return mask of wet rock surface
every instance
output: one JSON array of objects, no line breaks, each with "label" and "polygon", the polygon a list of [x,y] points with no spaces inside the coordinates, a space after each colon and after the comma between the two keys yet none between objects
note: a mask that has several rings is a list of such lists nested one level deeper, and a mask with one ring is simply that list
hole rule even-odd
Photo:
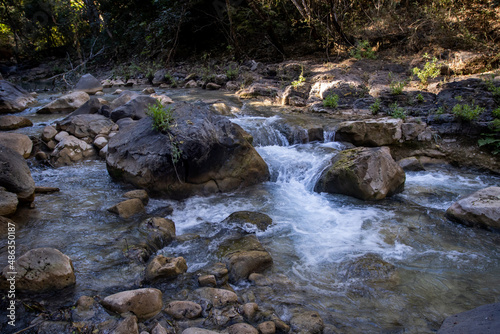
[{"label": "wet rock surface", "polygon": [[341,152],[332,159],[332,166],[323,172],[318,182],[315,187],[315,191],[321,192],[338,193],[351,196],[365,200],[379,200],[393,195],[402,191],[405,183],[405,174],[402,168],[392,158],[388,147],[380,148],[359,148],[343,151]]},{"label": "wet rock surface", "polygon": [[33,96],[23,89],[9,82],[9,81],[0,79],[0,114],[9,113],[13,113],[20,112],[24,110],[31,104],[37,100]]}]

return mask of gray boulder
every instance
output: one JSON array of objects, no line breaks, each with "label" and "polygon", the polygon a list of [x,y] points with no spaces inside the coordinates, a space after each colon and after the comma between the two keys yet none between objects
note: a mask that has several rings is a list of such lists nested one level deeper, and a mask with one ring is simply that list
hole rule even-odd
[{"label": "gray boulder", "polygon": [[401,167],[395,162],[391,155],[388,147],[382,147],[380,148],[357,148],[343,151],[338,154],[332,159],[330,167],[324,170],[315,187],[315,191],[342,194],[358,198],[364,200],[380,200],[398,193],[404,189],[405,178],[405,173]]},{"label": "gray boulder", "polygon": [[500,303],[496,303],[494,304],[484,305],[471,310],[454,315],[446,318],[437,333],[440,334],[457,334],[468,333],[495,334],[500,333]]},{"label": "gray boulder", "polygon": [[32,151],[33,143],[30,138],[26,135],[18,133],[0,133],[0,145],[10,148],[15,151],[21,155],[25,158],[29,157]]},{"label": "gray boulder", "polygon": [[139,188],[147,189],[149,193],[163,194],[173,198],[186,198],[190,196],[232,191],[238,188],[259,183],[269,178],[268,167],[253,147],[245,138],[241,129],[224,117],[216,114],[205,103],[175,103],[172,110],[176,126],[172,126],[167,133],[154,130],[151,117],[144,118],[120,131],[109,140],[108,151],[106,158],[109,173],[113,177],[133,184]]},{"label": "gray boulder", "polygon": [[4,146],[0,145],[0,187],[4,187],[8,192],[15,193],[21,202],[32,202],[34,198],[35,184],[26,161],[20,154],[13,150]]},{"label": "gray boulder", "polygon": [[196,318],[200,316],[202,312],[202,308],[199,304],[189,301],[173,301],[167,304],[164,311],[171,316],[176,319],[192,319]]},{"label": "gray boulder", "polygon": [[37,113],[44,114],[57,113],[70,112],[74,111],[80,107],[90,99],[89,95],[86,93],[81,91],[77,91],[63,96],[51,102],[43,107],[37,111]]},{"label": "gray boulder", "polygon": [[100,81],[90,74],[84,74],[80,79],[76,85],[75,90],[80,91],[82,91],[90,95],[93,95],[98,92],[103,90],[103,86],[101,85]]},{"label": "gray boulder", "polygon": [[33,123],[28,118],[11,115],[8,115],[0,117],[0,130],[3,131],[15,130],[20,128],[33,126]]},{"label": "gray boulder", "polygon": [[23,89],[5,80],[0,80],[0,114],[9,113],[21,112],[27,108],[29,104],[36,102],[36,100],[33,96]]},{"label": "gray boulder", "polygon": [[338,125],[335,137],[335,141],[346,141],[358,146],[362,146],[375,147],[394,144],[398,143],[402,138],[402,132],[401,127],[403,123],[402,119],[386,118],[379,119],[343,122]]},{"label": "gray boulder", "polygon": [[121,106],[122,106],[139,95],[138,93],[131,91],[126,90],[128,91],[122,91],[118,97],[116,99],[111,102],[110,106],[111,110],[113,110]]},{"label": "gray boulder", "polygon": [[469,226],[476,226],[491,229],[500,229],[500,187],[488,187],[463,198],[453,204],[446,212],[446,216],[453,221]]},{"label": "gray boulder", "polygon": [[99,135],[103,135],[107,136],[112,131],[118,129],[118,126],[108,118],[104,116],[97,114],[81,114],[66,119],[57,124],[57,128],[61,131],[65,131],[74,136],[78,138],[90,138],[93,142],[93,139]]},{"label": "gray boulder", "polygon": [[234,225],[238,227],[242,227],[249,226],[250,228],[254,227],[264,232],[273,222],[271,218],[267,215],[262,213],[249,211],[239,211],[233,213],[225,219],[222,223],[226,225]]},{"label": "gray boulder", "polygon": [[149,106],[156,105],[158,100],[153,97],[144,95],[140,95],[132,99],[128,102],[121,106],[111,111],[110,119],[115,122],[120,119],[125,118],[131,118],[135,120],[141,119],[145,117]]},{"label": "gray boulder", "polygon": [[196,290],[192,292],[191,297],[193,299],[201,301],[201,302],[197,304],[202,304],[208,302],[216,308],[222,308],[228,305],[238,303],[238,296],[232,291],[222,289],[207,287],[196,289]]},{"label": "gray boulder", "polygon": [[56,249],[50,248],[37,248],[29,251],[17,259],[14,265],[16,270],[11,270],[10,266],[6,266],[3,270],[3,278],[6,279],[10,277],[9,272],[16,272],[16,288],[23,291],[34,292],[42,292],[52,290],[59,290],[75,284],[76,279],[71,259]]}]

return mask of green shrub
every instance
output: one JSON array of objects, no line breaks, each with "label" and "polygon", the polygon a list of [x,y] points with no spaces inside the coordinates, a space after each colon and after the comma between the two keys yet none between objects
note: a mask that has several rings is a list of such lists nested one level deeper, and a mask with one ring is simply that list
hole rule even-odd
[{"label": "green shrub", "polygon": [[229,80],[235,80],[239,75],[239,69],[237,68],[229,67],[226,71],[226,76],[227,76]]},{"label": "green shrub", "polygon": [[369,41],[365,40],[363,40],[357,42],[356,47],[353,48],[350,53],[352,57],[353,57],[359,60],[360,59],[365,59],[363,58],[372,59],[376,59],[376,56],[375,51],[373,51],[369,44]]},{"label": "green shrub", "polygon": [[373,115],[377,115],[379,112],[381,108],[381,101],[378,97],[370,107],[370,111],[371,110]]},{"label": "green shrub", "polygon": [[498,87],[494,84],[493,80],[487,80],[485,81],[487,88],[487,90],[491,92],[495,100],[499,103],[500,103],[500,86]]},{"label": "green shrub", "polygon": [[420,103],[426,102],[425,101],[425,100],[422,94],[420,92],[416,97],[417,101]]},{"label": "green shrub", "polygon": [[402,94],[403,90],[406,85],[406,82],[404,81],[391,81],[390,86],[390,90],[392,95],[398,95]]},{"label": "green shrub", "polygon": [[156,104],[149,105],[147,108],[146,115],[152,117],[153,121],[153,129],[160,132],[164,131],[168,131],[171,125],[171,122],[174,120],[172,108],[171,107],[165,108],[158,100]]},{"label": "green shrub", "polygon": [[332,108],[336,108],[338,107],[339,97],[337,94],[328,94],[323,101],[324,108],[325,107]]},{"label": "green shrub", "polygon": [[394,118],[405,120],[407,116],[406,110],[404,108],[400,107],[399,106],[397,102],[394,102],[390,107],[389,115]]},{"label": "green shrub", "polygon": [[[438,67],[437,61],[438,61],[436,57],[433,57],[431,62],[427,61],[425,64],[423,69],[420,69],[416,67],[412,70],[413,74],[417,76],[420,80],[422,85],[427,86],[429,78],[435,78],[440,74],[440,70]],[[424,59],[428,59],[430,58],[427,54],[428,53],[424,54]]]},{"label": "green shrub", "polygon": [[485,109],[481,107],[472,105],[464,104],[458,104],[453,107],[452,112],[454,115],[461,119],[469,122],[475,120],[483,113]]}]

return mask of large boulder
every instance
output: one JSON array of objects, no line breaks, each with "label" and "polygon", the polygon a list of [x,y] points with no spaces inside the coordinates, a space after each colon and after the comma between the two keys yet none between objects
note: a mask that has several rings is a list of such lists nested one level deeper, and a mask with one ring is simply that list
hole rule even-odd
[{"label": "large boulder", "polygon": [[0,80],[0,113],[11,113],[20,112],[26,109],[29,104],[36,102],[36,100],[33,96],[23,89],[5,80]]},{"label": "large boulder", "polygon": [[229,280],[234,283],[247,278],[251,274],[261,272],[268,268],[272,265],[273,260],[268,251],[264,248],[255,235],[248,235],[239,239],[227,241],[221,245],[222,254],[226,261],[229,271]]},{"label": "large boulder", "polygon": [[403,190],[406,177],[404,171],[394,160],[391,155],[388,147],[382,147],[380,148],[356,148],[340,152],[331,160],[331,166],[324,170],[315,187],[315,191],[342,194],[358,198],[364,200],[379,200],[398,193]]},{"label": "large boulder", "polygon": [[101,85],[100,81],[90,74],[84,74],[80,79],[76,85],[75,90],[78,91],[82,91],[90,95],[93,95],[98,92],[103,90],[103,86]]},{"label": "large boulder", "polygon": [[493,334],[500,333],[500,303],[493,304],[483,305],[474,309],[457,314],[446,318],[437,333],[438,334],[453,334],[470,333]]},{"label": "large boulder", "polygon": [[0,130],[2,131],[6,131],[18,129],[20,128],[33,126],[33,123],[28,118],[11,115],[8,115],[0,117]]},{"label": "large boulder", "polygon": [[68,116],[65,120],[73,117],[77,115],[88,114],[95,114],[99,112],[104,105],[99,98],[92,96],[91,96],[89,100],[82,105]]},{"label": "large boulder", "polygon": [[449,219],[468,226],[477,226],[489,229],[500,229],[500,187],[488,187],[463,198],[456,202],[446,211],[446,215]]},{"label": "large boulder", "polygon": [[162,293],[160,290],[152,288],[144,288],[142,289],[132,290],[120,292],[106,297],[102,300],[102,305],[109,310],[119,314],[130,312],[137,316],[141,320],[145,320],[153,317],[161,311],[163,306],[162,297]]},{"label": "large boulder", "polygon": [[62,96],[46,105],[37,111],[37,113],[44,114],[57,113],[70,112],[74,111],[80,107],[90,99],[90,96],[86,93],[82,91],[78,91]]},{"label": "large boulder", "polygon": [[156,98],[149,96],[143,95],[139,95],[123,105],[113,110],[110,115],[110,119],[115,122],[120,119],[125,118],[131,118],[135,120],[141,119],[145,117],[149,106],[156,105],[158,101]]},{"label": "large boulder", "polygon": [[403,123],[402,119],[386,118],[379,119],[342,122],[338,126],[335,137],[335,141],[346,141],[358,146],[362,146],[375,147],[394,144],[399,142],[402,137],[402,132],[401,127]]},{"label": "large boulder", "polygon": [[82,114],[72,117],[68,118],[58,123],[58,130],[65,131],[74,136],[78,138],[88,138],[93,139],[99,135],[103,135],[107,136],[112,131],[118,129],[118,126],[108,118],[104,116],[97,114]]},{"label": "large boulder", "polygon": [[108,170],[112,177],[123,180],[154,193],[166,195],[175,198],[185,198],[190,196],[232,191],[238,188],[259,183],[269,178],[269,171],[266,164],[249,142],[245,138],[242,129],[224,117],[216,114],[205,103],[176,103],[172,110],[176,125],[171,127],[166,134],[153,129],[152,119],[147,117],[119,132],[109,140],[108,153],[106,157]]},{"label": "large boulder", "polygon": [[25,202],[30,202],[34,200],[35,183],[31,175],[27,162],[20,154],[13,150],[4,146],[0,145],[0,186],[5,188],[7,192],[15,193],[20,201]]},{"label": "large boulder", "polygon": [[16,288],[23,291],[34,292],[42,292],[52,290],[58,290],[75,284],[76,279],[71,259],[67,256],[56,249],[50,248],[37,248],[29,251],[17,259],[14,265],[14,271],[8,264],[3,270],[3,278],[8,279],[12,277],[9,273],[12,272],[18,273],[15,276]]},{"label": "large boulder", "polygon": [[30,138],[26,135],[18,133],[0,133],[0,145],[10,148],[15,151],[21,155],[25,158],[29,157],[32,151],[33,143]]}]

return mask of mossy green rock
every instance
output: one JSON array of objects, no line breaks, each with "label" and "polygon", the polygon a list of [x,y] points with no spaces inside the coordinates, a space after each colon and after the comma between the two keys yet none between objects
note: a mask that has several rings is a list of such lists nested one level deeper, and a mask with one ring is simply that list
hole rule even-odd
[{"label": "mossy green rock", "polygon": [[321,176],[315,187],[315,191],[346,195],[358,198],[364,200],[380,200],[398,193],[404,189],[405,177],[405,173],[401,167],[396,163],[390,154],[389,148],[385,147],[379,148],[355,148],[341,152],[332,159],[331,166],[324,171]]}]

